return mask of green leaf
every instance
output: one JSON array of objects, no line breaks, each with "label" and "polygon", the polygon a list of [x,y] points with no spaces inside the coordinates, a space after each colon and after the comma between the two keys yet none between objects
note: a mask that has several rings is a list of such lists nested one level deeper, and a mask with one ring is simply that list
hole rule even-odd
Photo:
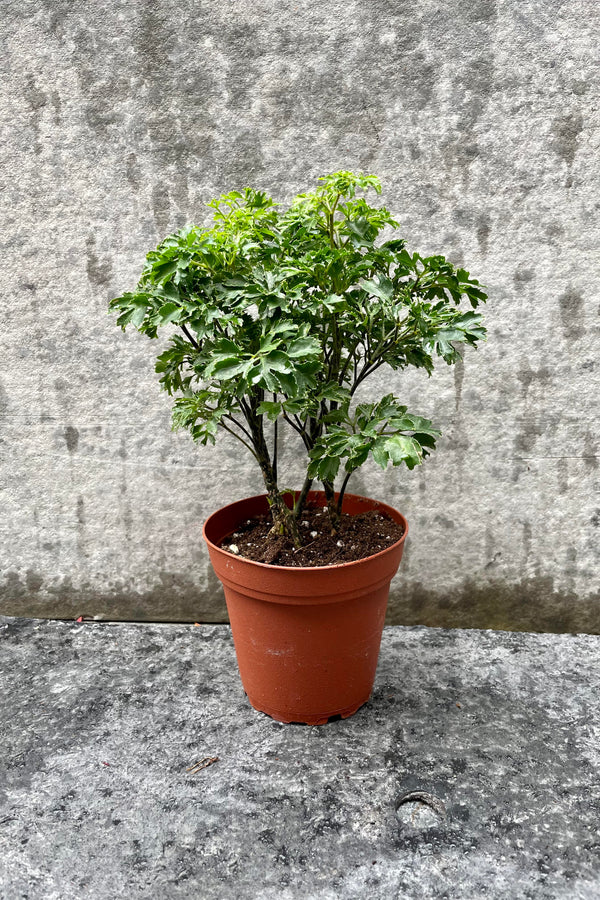
[{"label": "green leaf", "polygon": [[297,340],[288,345],[287,354],[289,358],[294,359],[317,355],[320,351],[320,344],[315,338],[309,337],[305,337]]},{"label": "green leaf", "polygon": [[391,462],[395,466],[405,462],[410,470],[422,462],[422,451],[420,446],[416,440],[412,437],[400,434],[396,434],[387,438],[384,444],[384,448],[388,455]]},{"label": "green leaf", "polygon": [[[271,380],[268,389],[277,392],[281,392],[289,396],[296,396],[298,392],[297,372],[280,372],[274,373],[269,373]],[[274,385],[271,388],[270,384]]]},{"label": "green leaf", "polygon": [[155,296],[175,301],[180,302],[180,294],[178,288],[171,282],[169,282],[164,284],[153,292]]},{"label": "green leaf", "polygon": [[143,321],[146,315],[148,307],[146,306],[137,306],[134,311],[130,319],[131,323],[137,328]]},{"label": "green leaf", "polygon": [[280,346],[282,341],[280,336],[268,334],[262,337],[259,347],[259,354],[268,354],[272,350]]},{"label": "green leaf", "polygon": [[334,312],[339,309],[339,307],[345,304],[346,302],[345,298],[337,294],[333,293],[324,297],[321,302],[326,309],[330,312]]},{"label": "green leaf", "polygon": [[380,274],[378,283],[372,280],[365,280],[359,283],[361,287],[370,294],[375,296],[382,300],[386,301],[390,300],[393,295],[393,283],[385,276]]},{"label": "green leaf", "polygon": [[218,355],[234,355],[242,352],[241,348],[238,344],[231,340],[226,338],[222,338],[214,346],[213,354]]},{"label": "green leaf", "polygon": [[406,242],[402,239],[393,239],[383,243],[382,247],[393,252],[399,252],[403,250]]},{"label": "green leaf", "polygon": [[317,399],[320,400],[331,400],[342,403],[349,400],[351,395],[349,390],[335,382],[328,382],[319,392]]},{"label": "green leaf", "polygon": [[234,357],[228,358],[220,358],[212,364],[210,375],[218,380],[226,380],[246,372],[248,364],[246,360],[240,360]]},{"label": "green leaf", "polygon": [[159,308],[158,315],[160,319],[160,324],[163,325],[178,321],[181,317],[183,313],[181,306],[173,302],[168,302]]},{"label": "green leaf", "polygon": [[270,421],[276,421],[281,414],[281,403],[273,401],[264,401],[259,404],[256,412],[260,415],[266,415]]},{"label": "green leaf", "polygon": [[441,432],[438,432],[436,436],[434,436],[430,433],[417,432],[413,434],[414,439],[424,448],[435,449],[436,445],[436,437],[441,436]]},{"label": "green leaf", "polygon": [[340,465],[340,461],[339,457],[326,457],[312,459],[308,468],[308,475],[312,478],[317,478],[322,481],[333,482],[339,470]]},{"label": "green leaf", "polygon": [[126,325],[130,323],[135,313],[135,309],[133,308],[128,309],[117,318],[116,323],[125,332]]},{"label": "green leaf", "polygon": [[304,399],[300,400],[296,399],[287,399],[281,404],[282,408],[288,413],[294,415],[304,413],[306,409],[306,400]]},{"label": "green leaf", "polygon": [[399,431],[409,431],[425,433],[436,437],[440,436],[440,432],[434,428],[430,420],[423,417],[410,414],[406,414],[398,418],[394,417],[389,419],[389,426]]},{"label": "green leaf", "polygon": [[372,457],[376,464],[385,470],[387,468],[389,460],[389,455],[385,446],[386,438],[380,438],[373,444],[372,451]]},{"label": "green leaf", "polygon": [[274,350],[264,357],[261,361],[261,365],[264,370],[287,373],[291,372],[293,370],[293,366],[287,354],[279,350]]},{"label": "green leaf", "polygon": [[152,279],[154,283],[162,283],[171,277],[177,270],[178,265],[176,260],[163,263],[152,268]]}]

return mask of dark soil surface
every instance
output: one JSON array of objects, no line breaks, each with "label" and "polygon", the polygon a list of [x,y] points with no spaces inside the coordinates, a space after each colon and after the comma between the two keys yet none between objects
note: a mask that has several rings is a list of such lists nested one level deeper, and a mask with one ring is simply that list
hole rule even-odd
[{"label": "dark soil surface", "polygon": [[340,530],[332,537],[327,511],[320,508],[309,508],[304,510],[298,525],[304,545],[296,550],[291,540],[282,536],[270,534],[272,523],[269,517],[263,516],[249,520],[239,527],[238,531],[224,539],[221,545],[224,549],[251,560],[272,565],[299,567],[326,566],[362,559],[371,556],[392,545],[403,536],[403,527],[378,512],[371,511],[354,516],[342,514]]}]

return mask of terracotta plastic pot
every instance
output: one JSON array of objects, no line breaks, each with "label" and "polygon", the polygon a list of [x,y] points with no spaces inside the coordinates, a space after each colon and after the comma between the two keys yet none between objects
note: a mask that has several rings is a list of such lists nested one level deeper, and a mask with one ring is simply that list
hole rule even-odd
[{"label": "terracotta plastic pot", "polygon": [[[206,522],[203,531],[216,575],[223,584],[242,683],[251,705],[282,723],[296,722],[314,725],[326,723],[333,716],[348,717],[369,699],[374,680],[391,579],[396,572],[402,556],[408,526],[404,516],[385,504],[359,496],[345,494],[343,511],[352,515],[371,510],[379,510],[404,527],[403,537],[390,547],[366,559],[329,566],[298,568],[268,565],[247,560],[220,548],[220,542],[248,519],[268,513],[267,496],[262,495],[239,501],[216,511]],[[310,492],[310,505],[325,506],[325,497],[322,492]]]}]

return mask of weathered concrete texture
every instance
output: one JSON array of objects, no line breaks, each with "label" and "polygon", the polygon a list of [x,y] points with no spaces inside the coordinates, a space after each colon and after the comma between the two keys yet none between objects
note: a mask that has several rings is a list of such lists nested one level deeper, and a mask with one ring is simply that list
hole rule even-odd
[{"label": "weathered concrete texture", "polygon": [[[600,894],[598,816],[600,809],[600,637],[558,636],[412,628],[386,628],[372,700],[353,718],[314,728],[282,725],[251,709],[240,688],[229,627],[83,624],[4,619],[0,621],[1,716],[0,747],[0,892],[3,897],[54,900],[130,897],[274,898],[384,898],[489,900],[595,900]],[[219,761],[193,775],[186,771],[199,759],[217,756]],[[426,793],[430,806],[416,800],[396,807],[409,792]]]},{"label": "weathered concrete texture", "polygon": [[[108,299],[133,285],[146,251],[169,231],[191,220],[205,221],[204,201],[226,189],[252,184],[285,201],[324,172],[345,168],[373,171],[383,179],[385,201],[402,222],[411,248],[447,254],[477,275],[490,291],[488,345],[453,369],[444,368],[430,381],[421,374],[383,377],[375,388],[394,389],[413,411],[431,417],[445,432],[437,453],[420,471],[381,473],[367,466],[350,488],[394,503],[408,517],[412,531],[391,606],[392,621],[600,631],[598,588],[600,503],[598,459],[599,257],[599,4],[594,0],[448,0],[355,0],[271,2],[264,0],[83,2],[11,0],[3,4],[0,104],[7,121],[0,149],[4,291],[0,387],[0,609],[6,613],[163,619],[223,619],[224,613],[200,538],[201,521],[223,502],[261,490],[258,474],[229,441],[205,450],[169,430],[169,400],[159,394],[152,365],[158,346],[137,334],[121,335],[105,312]],[[289,484],[298,483],[297,448],[289,439]]]}]

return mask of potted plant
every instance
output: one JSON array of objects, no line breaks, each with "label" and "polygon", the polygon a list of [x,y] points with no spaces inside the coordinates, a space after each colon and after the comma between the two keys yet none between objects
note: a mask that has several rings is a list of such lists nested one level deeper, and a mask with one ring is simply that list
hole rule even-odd
[{"label": "potted plant", "polygon": [[[380,466],[417,466],[433,450],[440,433],[428,419],[408,411],[394,392],[375,399],[362,396],[365,381],[385,365],[392,375],[412,366],[432,372],[436,358],[451,364],[461,357],[457,344],[475,345],[486,335],[476,306],[487,298],[477,281],[439,255],[425,258],[407,250],[388,209],[367,203],[367,191],[381,192],[379,180],[371,175],[338,172],[321,178],[315,191],[301,194],[282,213],[266,193],[248,188],[228,193],[211,202],[215,224],[207,229],[191,225],[163,240],[148,256],[136,289],[110,301],[123,330],[130,324],[153,339],[164,326],[173,332],[156,365],[162,388],[174,397],[173,427],[188,429],[195,441],[212,444],[221,430],[236,438],[255,459],[264,481],[265,493],[220,509],[206,521],[204,532],[213,566],[224,587],[243,686],[252,705],[281,721],[316,724],[354,712],[370,697],[390,584],[401,558],[408,525],[401,514],[384,504],[345,493],[350,475],[371,457]],[[290,490],[280,474],[279,446],[283,429],[290,429],[305,459],[305,478],[297,490]]]}]

